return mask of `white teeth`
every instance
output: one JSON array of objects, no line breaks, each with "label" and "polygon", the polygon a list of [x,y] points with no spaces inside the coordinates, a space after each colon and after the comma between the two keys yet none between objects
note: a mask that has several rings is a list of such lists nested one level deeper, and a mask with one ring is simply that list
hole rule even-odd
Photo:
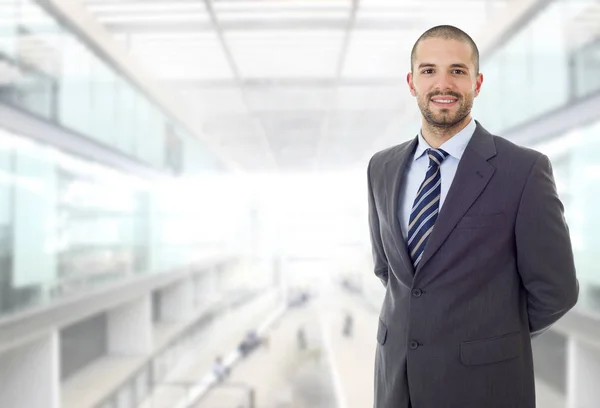
[{"label": "white teeth", "polygon": [[451,103],[455,101],[453,100],[433,100],[434,102],[441,103]]}]

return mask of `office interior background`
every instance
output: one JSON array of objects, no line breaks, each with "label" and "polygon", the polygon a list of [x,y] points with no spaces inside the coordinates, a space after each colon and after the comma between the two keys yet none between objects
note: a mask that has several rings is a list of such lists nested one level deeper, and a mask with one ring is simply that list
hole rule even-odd
[{"label": "office interior background", "polygon": [[[135,407],[286,408],[362,408],[372,405],[376,321],[384,290],[373,272],[367,221],[366,164],[374,152],[413,138],[420,129],[420,112],[405,83],[411,47],[422,31],[439,24],[454,24],[470,34],[479,46],[484,83],[472,113],[489,131],[549,155],[570,230],[582,295],[576,307],[533,344],[539,408],[600,408],[600,215],[600,0],[0,0],[0,408],[131,408]],[[237,346],[251,333],[259,343],[248,355]],[[225,381],[218,376],[220,368],[228,372]]]}]

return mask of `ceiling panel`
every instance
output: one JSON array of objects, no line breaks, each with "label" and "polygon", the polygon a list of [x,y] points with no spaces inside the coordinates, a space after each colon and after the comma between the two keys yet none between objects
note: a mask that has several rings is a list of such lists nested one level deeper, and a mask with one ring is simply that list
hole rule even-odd
[{"label": "ceiling panel", "polygon": [[388,111],[401,109],[411,97],[408,88],[403,78],[397,81],[397,85],[377,86],[342,86],[338,88],[335,104],[336,110],[358,110],[375,111],[379,110]]},{"label": "ceiling panel", "polygon": [[97,16],[125,14],[145,15],[158,13],[181,12],[206,12],[206,7],[204,1],[182,2],[175,0],[170,1],[136,2],[129,1],[97,2],[84,1],[88,10]]},{"label": "ceiling panel", "polygon": [[334,159],[339,165],[342,161],[342,157],[346,157],[349,165],[356,162],[373,143],[374,140],[382,137],[385,133],[391,122],[395,117],[399,116],[399,112],[393,112],[339,111],[330,115],[324,134],[319,147],[319,163],[328,162]]},{"label": "ceiling panel", "polygon": [[218,12],[240,12],[242,11],[250,13],[255,12],[278,11],[295,11],[316,10],[323,11],[345,9],[349,9],[352,5],[352,0],[266,0],[228,1],[218,0],[214,2],[214,9]]},{"label": "ceiling panel", "polygon": [[227,113],[225,114],[210,116],[202,116],[202,129],[204,133],[212,139],[228,145],[235,144],[236,138],[240,141],[257,141],[262,137],[262,129],[257,128],[257,119],[247,114],[237,114]]},{"label": "ceiling panel", "polygon": [[[275,163],[282,171],[344,169],[365,165],[365,159],[376,150],[408,140],[418,129],[420,116],[417,107],[406,86],[406,74],[410,69],[410,52],[414,42],[423,31],[437,24],[455,24],[476,37],[478,32],[513,0],[271,0],[210,0],[210,11],[204,0],[83,0],[90,11],[145,68],[182,97],[195,111],[205,133],[230,154],[231,158],[250,171],[271,170]],[[354,21],[353,6],[358,6]]]},{"label": "ceiling panel", "polygon": [[377,9],[398,10],[405,10],[407,13],[413,10],[425,10],[438,12],[450,10],[451,11],[456,10],[465,13],[469,13],[475,10],[476,11],[482,8],[487,8],[496,9],[505,7],[509,1],[518,1],[516,0],[454,0],[450,1],[446,0],[404,0],[400,1],[396,0],[360,0],[360,8],[373,10]]},{"label": "ceiling panel", "polygon": [[210,21],[210,16],[206,8],[204,1],[198,1],[194,3],[162,2],[137,3],[113,2],[105,4],[96,3],[87,5],[87,10],[96,17],[98,21],[104,24],[115,23],[161,23],[192,22],[205,23]]},{"label": "ceiling panel", "polygon": [[310,111],[323,111],[328,109],[330,105],[333,89],[320,87],[293,87],[271,86],[259,87],[245,88],[245,90],[250,109],[257,112],[266,111],[293,111],[297,112]]},{"label": "ceiling panel", "polygon": [[578,48],[588,43],[592,42],[600,36],[600,1],[588,0],[572,1],[564,6],[563,11],[565,14],[565,29],[569,48],[574,49]]},{"label": "ceiling panel", "polygon": [[148,71],[160,79],[233,79],[233,73],[230,65],[227,60],[218,37],[215,32],[201,33],[139,34],[131,35],[128,41],[130,53],[144,65]]},{"label": "ceiling panel", "polygon": [[417,31],[393,31],[387,32],[365,31],[354,31],[351,37],[348,52],[342,72],[342,77],[347,78],[403,78],[410,67],[409,56],[412,45],[407,39],[417,36]]},{"label": "ceiling panel", "polygon": [[[187,90],[180,90],[179,92],[194,109],[198,115],[207,116],[230,114],[247,114],[248,110],[243,100],[241,91],[237,88],[205,89],[198,89],[191,87]],[[169,86],[168,81],[164,85]]]},{"label": "ceiling panel", "polygon": [[369,112],[363,111],[359,112],[347,111],[333,113],[330,117],[327,128],[327,139],[334,140],[336,144],[344,140],[351,141],[356,139],[371,140],[384,132],[390,121],[394,116],[398,116],[398,113],[390,112]]},{"label": "ceiling panel", "polygon": [[225,38],[243,78],[264,77],[280,78],[325,77],[334,77],[343,39],[344,32],[340,30],[322,31],[308,31],[304,30],[290,31],[273,31],[264,32],[226,33]]},{"label": "ceiling panel", "polygon": [[259,114],[263,127],[272,147],[276,150],[287,148],[301,144],[310,144],[320,138],[325,116],[322,111],[314,111],[312,112],[293,112],[287,113],[283,112],[263,113]]},{"label": "ceiling panel", "polygon": [[265,150],[263,145],[252,142],[248,142],[241,140],[243,141],[233,141],[229,144],[224,145],[232,160],[240,164],[243,169],[250,172],[275,171],[277,170],[274,164],[271,154]]},{"label": "ceiling panel", "polygon": [[217,13],[218,19],[220,23],[229,23],[245,21],[270,21],[277,20],[292,23],[305,20],[328,20],[337,19],[344,20],[349,18],[350,12],[349,8],[344,9],[343,8],[324,10],[319,9],[309,10],[270,10],[250,13],[246,11],[220,12]]},{"label": "ceiling panel", "polygon": [[97,17],[99,22],[106,24],[120,23],[122,27],[125,23],[159,23],[163,24],[168,23],[206,23],[210,22],[210,18],[205,12],[167,12],[169,13],[155,14],[145,14],[141,15],[126,13],[128,14],[120,14],[102,15]]},{"label": "ceiling panel", "polygon": [[320,111],[312,112],[286,112],[263,113],[259,115],[262,124],[270,147],[275,157],[280,168],[287,168],[297,166],[306,168],[314,166],[317,155],[318,142],[321,137],[324,120],[324,113]]}]

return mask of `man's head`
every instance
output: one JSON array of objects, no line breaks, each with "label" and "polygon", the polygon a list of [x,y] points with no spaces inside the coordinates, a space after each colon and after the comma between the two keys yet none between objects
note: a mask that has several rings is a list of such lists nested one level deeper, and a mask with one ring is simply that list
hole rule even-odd
[{"label": "man's head", "polygon": [[472,53],[472,61],[475,67],[474,73],[479,74],[479,51],[477,46],[473,40],[468,34],[456,27],[448,25],[441,25],[429,29],[420,36],[413,46],[411,53],[411,70],[414,74],[414,69],[417,52],[417,46],[424,40],[431,38],[436,38],[448,40],[453,40],[465,43],[471,47]]},{"label": "man's head", "polygon": [[479,71],[479,53],[476,45],[469,35],[456,27],[444,25],[431,28],[420,36],[413,47],[411,54],[411,71],[407,76],[407,81],[412,95],[416,97],[420,109],[425,120],[428,124],[437,128],[451,128],[460,124],[469,119],[474,99],[479,93],[483,78]]}]

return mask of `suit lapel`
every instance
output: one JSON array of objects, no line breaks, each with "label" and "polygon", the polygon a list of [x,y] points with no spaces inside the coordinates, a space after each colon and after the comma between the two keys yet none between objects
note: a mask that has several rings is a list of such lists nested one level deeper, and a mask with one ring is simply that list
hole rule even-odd
[{"label": "suit lapel", "polygon": [[481,194],[495,172],[495,167],[487,161],[496,154],[495,144],[492,136],[477,122],[477,127],[459,163],[456,173],[429,240],[426,245],[422,259],[415,273],[419,272],[438,250],[447,238],[458,222]]},{"label": "suit lapel", "polygon": [[385,165],[386,183],[385,189],[387,197],[388,220],[389,218],[392,231],[393,240],[401,259],[405,266],[406,270],[410,271],[412,277],[414,270],[406,245],[398,218],[399,198],[400,187],[408,164],[418,143],[417,137],[405,146],[399,149]]}]

